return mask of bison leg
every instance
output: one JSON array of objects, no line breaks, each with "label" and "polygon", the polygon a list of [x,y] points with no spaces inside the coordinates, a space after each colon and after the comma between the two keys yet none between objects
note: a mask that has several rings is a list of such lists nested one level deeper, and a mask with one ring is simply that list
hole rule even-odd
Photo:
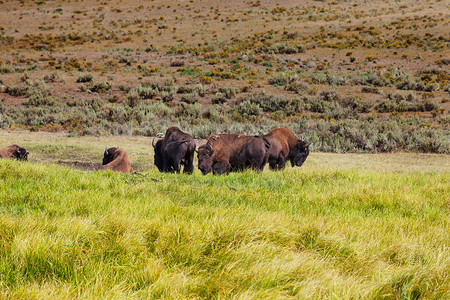
[{"label": "bison leg", "polygon": [[162,171],[165,172],[170,172],[169,168],[169,164],[167,159],[164,159],[163,162],[163,166]]},{"label": "bison leg", "polygon": [[286,160],[287,159],[280,157],[277,162],[277,169],[280,170],[284,169],[286,164]]},{"label": "bison leg", "polygon": [[228,163],[224,162],[218,162],[214,164],[213,164],[212,168],[214,176],[215,174],[219,175],[223,174],[228,173],[231,167],[232,166]]},{"label": "bison leg", "polygon": [[173,166],[174,170],[176,173],[180,173],[181,169],[181,161],[182,159],[181,154],[177,154],[173,159]]},{"label": "bison leg", "polygon": [[277,161],[269,161],[269,166],[271,170],[278,170],[277,165],[278,165]]},{"label": "bison leg", "polygon": [[192,174],[194,169],[194,152],[190,153],[188,152],[185,157],[184,162],[184,166],[183,173]]}]

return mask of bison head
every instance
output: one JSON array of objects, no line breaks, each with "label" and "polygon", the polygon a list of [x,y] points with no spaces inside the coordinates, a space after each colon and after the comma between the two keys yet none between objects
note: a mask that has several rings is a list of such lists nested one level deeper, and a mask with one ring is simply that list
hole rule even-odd
[{"label": "bison head", "polygon": [[198,156],[198,167],[201,172],[205,175],[211,172],[213,163],[213,159],[212,156],[214,152],[213,148],[210,144],[206,144],[199,147],[197,152]]},{"label": "bison head", "polygon": [[118,148],[117,147],[113,147],[113,148],[106,149],[104,153],[104,156],[103,160],[102,165],[105,165],[111,162],[116,158],[115,153]]},{"label": "bison head", "polygon": [[154,163],[160,172],[163,172],[163,161],[162,146],[163,140],[158,140],[155,145],[153,138],[152,143],[152,147],[153,145],[155,155],[154,156]]},{"label": "bison head", "polygon": [[307,143],[303,141],[299,140],[297,146],[289,152],[288,158],[290,161],[292,166],[299,166],[299,167],[304,163],[306,159],[309,154],[309,147],[311,143]]},{"label": "bison head", "polygon": [[21,147],[17,145],[13,145],[14,148],[13,149],[12,154],[16,159],[21,160],[27,161],[29,153],[26,149]]}]

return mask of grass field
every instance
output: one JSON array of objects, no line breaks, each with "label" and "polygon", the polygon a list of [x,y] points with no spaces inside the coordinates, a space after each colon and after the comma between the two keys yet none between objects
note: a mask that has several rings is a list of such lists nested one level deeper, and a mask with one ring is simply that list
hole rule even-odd
[{"label": "grass field", "polygon": [[[0,160],[0,299],[213,299],[450,299],[450,70],[450,13],[448,1],[374,0],[248,0],[209,1],[141,0],[48,0],[44,1],[0,0],[0,147],[17,144],[30,150],[29,162]],[[216,133],[263,134],[276,127],[287,127],[299,138],[311,143],[312,152],[301,169],[288,167],[283,171],[245,172],[221,176],[203,175],[196,169],[193,175],[159,174],[153,163],[152,137],[164,132],[170,126],[178,126],[200,142]],[[133,174],[97,171],[106,147],[122,147],[129,152]]]},{"label": "grass field", "polygon": [[[266,169],[263,173],[245,172],[222,176],[202,175],[197,169],[193,175],[160,174],[152,165],[151,139],[142,137],[67,137],[60,134],[1,132],[0,144],[16,142],[31,150],[30,162],[0,160],[0,297],[5,298],[51,299],[64,298],[248,298],[381,299],[444,299],[450,297],[449,171],[448,156],[397,153],[382,155],[312,153],[303,167],[275,172]],[[91,164],[99,163],[105,144],[113,145],[117,143],[129,151],[133,166],[140,174],[126,174],[77,170],[54,163],[79,161]]]}]

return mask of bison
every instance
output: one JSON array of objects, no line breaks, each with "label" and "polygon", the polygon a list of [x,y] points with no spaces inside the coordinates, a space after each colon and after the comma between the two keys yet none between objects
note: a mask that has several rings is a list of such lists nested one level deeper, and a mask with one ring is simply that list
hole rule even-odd
[{"label": "bison", "polygon": [[284,168],[287,160],[290,160],[292,166],[300,166],[304,163],[306,159],[309,154],[309,148],[310,144],[296,138],[294,134],[290,130],[286,128],[274,128],[264,137],[269,141],[272,146],[269,151],[269,156],[268,160],[270,168],[274,170],[280,170]]},{"label": "bison", "polygon": [[21,147],[17,145],[12,145],[7,147],[0,149],[0,158],[14,158],[18,160],[22,160],[27,161],[29,153],[26,149]]},{"label": "bison", "polygon": [[221,134],[211,136],[205,145],[200,146],[197,152],[199,161],[198,166],[199,170],[205,175],[211,172],[218,175],[234,171],[239,171],[247,168],[251,168],[257,170],[262,171],[268,160],[268,151],[271,146],[268,140],[261,136],[250,136],[234,134]]},{"label": "bison", "polygon": [[158,140],[155,144],[153,139],[152,143],[155,153],[154,162],[160,172],[173,172],[180,173],[181,165],[184,165],[183,173],[191,174],[194,169],[194,156],[196,145],[194,140],[190,135],[185,133],[176,127],[169,127],[166,132],[163,140]]},{"label": "bison", "polygon": [[114,147],[105,150],[104,155],[102,166],[99,168],[102,170],[109,170],[126,173],[131,173],[131,167],[127,151],[121,148]]}]

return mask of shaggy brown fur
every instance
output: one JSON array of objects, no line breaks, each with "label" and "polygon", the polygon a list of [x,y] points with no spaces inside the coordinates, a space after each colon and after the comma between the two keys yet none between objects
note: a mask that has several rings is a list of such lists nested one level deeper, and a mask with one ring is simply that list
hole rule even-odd
[{"label": "shaggy brown fur", "polygon": [[194,157],[196,145],[195,141],[190,135],[183,132],[177,127],[169,127],[162,142],[158,141],[156,144],[152,143],[155,150],[155,164],[161,172],[175,172],[179,173],[181,169],[181,165],[184,165],[183,173],[192,173],[194,169]]},{"label": "shaggy brown fur", "polygon": [[284,168],[287,160],[290,159],[292,166],[301,166],[306,159],[309,154],[309,147],[310,143],[307,143],[297,138],[289,129],[285,128],[274,128],[264,137],[269,141],[272,146],[269,151],[269,156],[268,161],[271,169],[279,170]]},{"label": "shaggy brown fur", "polygon": [[206,144],[199,147],[198,152],[199,168],[203,174],[207,174],[212,171],[215,174],[223,174],[232,171],[238,171],[246,168],[250,168],[261,171],[263,170],[268,158],[268,151],[270,144],[263,137],[258,137],[234,134],[220,134],[211,136],[208,140]]},{"label": "shaggy brown fur", "polygon": [[131,173],[131,167],[127,151],[121,148],[110,148],[106,149],[104,153],[103,164],[100,168],[102,170],[109,170],[126,173]]},{"label": "shaggy brown fur", "polygon": [[19,160],[27,160],[29,152],[24,148],[20,147],[17,145],[13,145],[0,149],[0,158],[15,158]]}]

